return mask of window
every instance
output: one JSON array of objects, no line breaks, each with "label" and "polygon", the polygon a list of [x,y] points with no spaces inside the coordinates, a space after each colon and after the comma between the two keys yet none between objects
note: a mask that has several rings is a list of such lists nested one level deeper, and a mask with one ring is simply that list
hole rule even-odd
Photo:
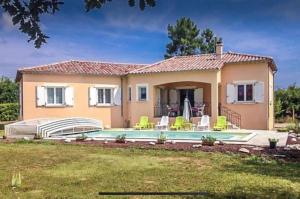
[{"label": "window", "polygon": [[253,84],[240,84],[238,85],[237,86],[237,98],[238,102],[249,102],[253,101]]},{"label": "window", "polygon": [[147,101],[148,97],[148,86],[146,85],[138,85],[137,88],[137,100],[140,101]]},{"label": "window", "polygon": [[129,86],[128,89],[128,101],[131,101],[132,97],[132,93],[131,86]]},{"label": "window", "polygon": [[47,104],[50,105],[63,105],[65,102],[64,96],[65,94],[64,95],[65,89],[62,87],[47,87]]},{"label": "window", "polygon": [[97,91],[98,99],[97,103],[100,104],[107,105],[111,105],[112,103],[112,89],[110,88],[98,88]]}]

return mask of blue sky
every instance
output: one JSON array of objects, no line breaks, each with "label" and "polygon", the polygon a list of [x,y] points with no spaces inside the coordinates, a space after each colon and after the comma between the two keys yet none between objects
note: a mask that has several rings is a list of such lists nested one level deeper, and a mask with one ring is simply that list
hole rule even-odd
[{"label": "blue sky", "polygon": [[286,1],[269,0],[263,1],[247,0],[157,0],[157,6],[153,8],[148,8],[144,11],[140,11],[137,7],[131,8],[127,6],[127,0],[114,0],[106,5],[101,9],[85,13],[83,0],[73,1],[67,0],[58,13],[53,16],[49,15],[42,17],[42,27],[45,33],[50,36],[49,42],[40,49],[35,49],[32,43],[27,43],[27,36],[21,33],[12,25],[10,17],[0,9],[0,75],[15,77],[16,69],[25,66],[31,66],[73,59],[138,63],[152,63],[162,59],[165,52],[165,47],[168,41],[166,28],[168,24],[174,24],[179,17],[189,17],[197,24],[199,29],[210,28],[219,36],[223,38],[225,51],[230,51],[263,55],[272,56],[275,60],[279,70],[276,75],[276,87],[284,87],[293,83],[300,85],[300,52],[300,0]]}]

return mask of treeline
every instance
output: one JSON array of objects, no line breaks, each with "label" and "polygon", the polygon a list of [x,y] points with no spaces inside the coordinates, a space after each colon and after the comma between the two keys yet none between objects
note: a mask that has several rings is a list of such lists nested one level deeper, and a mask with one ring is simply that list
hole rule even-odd
[{"label": "treeline", "polygon": [[296,119],[300,119],[300,87],[297,87],[295,83],[294,85],[289,86],[287,89],[279,89],[275,91],[275,116],[277,121],[286,122],[291,122],[295,120]]},{"label": "treeline", "polygon": [[0,80],[0,121],[13,121],[18,119],[19,113],[19,103],[18,105],[19,91],[18,84],[12,80],[6,77],[1,77]]}]

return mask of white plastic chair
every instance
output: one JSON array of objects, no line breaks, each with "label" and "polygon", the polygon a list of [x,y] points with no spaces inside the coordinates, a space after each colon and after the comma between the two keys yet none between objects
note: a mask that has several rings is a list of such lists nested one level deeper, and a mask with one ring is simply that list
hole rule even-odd
[{"label": "white plastic chair", "polygon": [[204,115],[200,118],[202,119],[198,122],[197,128],[200,130],[209,130],[210,126],[210,117],[208,115]]},{"label": "white plastic chair", "polygon": [[156,128],[159,129],[163,129],[167,130],[169,125],[169,117],[167,116],[162,116],[161,121],[157,123]]}]

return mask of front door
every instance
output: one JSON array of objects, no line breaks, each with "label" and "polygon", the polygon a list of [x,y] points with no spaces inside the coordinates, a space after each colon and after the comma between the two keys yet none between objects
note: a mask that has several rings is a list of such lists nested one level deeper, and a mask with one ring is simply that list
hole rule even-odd
[{"label": "front door", "polygon": [[180,113],[182,116],[184,104],[184,99],[187,97],[189,100],[192,108],[193,106],[194,108],[194,89],[180,89]]}]

